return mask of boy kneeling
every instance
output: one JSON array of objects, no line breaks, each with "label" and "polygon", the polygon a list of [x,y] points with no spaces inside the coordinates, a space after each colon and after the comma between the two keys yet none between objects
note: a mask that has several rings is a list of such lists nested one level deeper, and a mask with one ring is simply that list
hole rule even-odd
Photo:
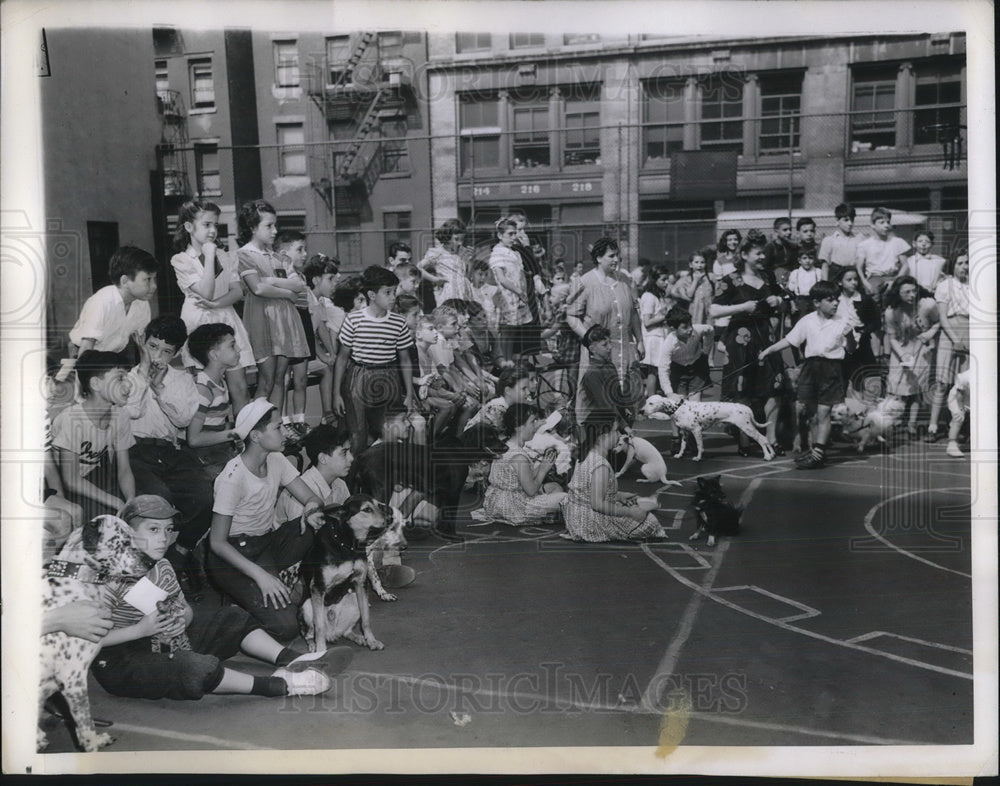
[{"label": "boy kneeling", "polygon": [[[174,537],[173,518],[179,512],[157,495],[141,495],[127,502],[119,515],[133,530],[133,545],[156,562],[147,575],[131,586],[109,583],[103,586],[104,606],[110,610],[113,627],[103,639],[102,649],[92,668],[95,678],[110,694],[134,698],[198,700],[207,693],[249,694],[262,696],[317,695],[331,688],[331,676],[345,669],[353,654],[346,646],[333,649],[316,658],[283,646],[262,629],[247,612],[236,606],[193,610],[186,600],[171,565],[164,556]],[[221,662],[241,652],[279,667],[269,676],[254,676],[228,668]]]}]

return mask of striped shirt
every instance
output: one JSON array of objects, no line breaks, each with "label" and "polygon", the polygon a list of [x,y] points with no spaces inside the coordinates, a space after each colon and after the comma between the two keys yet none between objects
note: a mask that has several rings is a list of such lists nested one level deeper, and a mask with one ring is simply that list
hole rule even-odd
[{"label": "striped shirt", "polygon": [[203,371],[199,371],[195,380],[197,385],[207,387],[212,399],[207,403],[201,394],[198,410],[204,417],[203,430],[210,432],[218,432],[230,430],[231,412],[229,393],[225,380],[218,384]]},{"label": "striped shirt", "polygon": [[[134,581],[113,581],[102,586],[102,605],[110,611],[114,630],[134,625],[141,621],[146,614],[132,605],[123,598],[134,585]],[[183,597],[176,575],[168,560],[160,559],[146,575],[147,579],[167,593],[165,600],[177,597]]]},{"label": "striped shirt", "polygon": [[391,312],[377,318],[371,315],[369,308],[347,313],[341,328],[339,338],[342,345],[349,348],[351,361],[365,365],[383,365],[394,363],[398,357],[398,352],[408,349],[415,342],[403,315]]}]

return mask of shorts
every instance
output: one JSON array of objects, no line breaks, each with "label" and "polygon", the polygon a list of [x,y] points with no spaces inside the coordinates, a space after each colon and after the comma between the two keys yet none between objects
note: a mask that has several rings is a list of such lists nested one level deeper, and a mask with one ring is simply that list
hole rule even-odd
[{"label": "shorts", "polygon": [[710,385],[710,373],[707,355],[702,355],[689,365],[684,365],[671,362],[669,369],[670,382],[674,392],[678,394],[685,395],[697,392],[706,388]]},{"label": "shorts", "polygon": [[812,357],[805,360],[799,377],[797,391],[797,400],[804,405],[816,404],[826,406],[832,406],[844,401],[845,389],[841,360],[816,357]]},{"label": "shorts", "polygon": [[309,309],[297,308],[304,330],[309,350],[309,354],[308,358],[293,358],[292,361],[297,362],[304,360],[310,361],[316,359],[316,338],[311,315]]}]

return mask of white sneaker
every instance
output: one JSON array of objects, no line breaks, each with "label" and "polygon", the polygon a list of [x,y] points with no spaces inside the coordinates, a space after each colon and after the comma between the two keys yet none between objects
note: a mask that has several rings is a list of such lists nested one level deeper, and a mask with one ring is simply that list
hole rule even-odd
[{"label": "white sneaker", "polygon": [[951,457],[960,458],[964,457],[965,453],[961,450],[957,442],[958,441],[949,441],[946,451],[947,455]]},{"label": "white sneaker", "polygon": [[271,675],[282,679],[286,682],[288,696],[296,696],[303,695],[307,696],[321,694],[327,692],[332,686],[330,678],[319,669],[311,668],[296,672],[290,671],[286,668],[279,668]]}]

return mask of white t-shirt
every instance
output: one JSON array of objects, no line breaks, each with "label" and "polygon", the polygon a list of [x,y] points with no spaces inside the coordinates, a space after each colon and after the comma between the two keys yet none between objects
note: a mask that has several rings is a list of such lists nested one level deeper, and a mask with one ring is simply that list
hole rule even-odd
[{"label": "white t-shirt", "polygon": [[[328,484],[315,466],[306,470],[301,476],[303,481],[316,495],[325,504],[338,504],[346,500],[350,493],[346,484],[342,478],[335,478],[332,484]],[[304,507],[287,489],[281,492],[278,498],[275,511],[277,522],[285,522],[300,517]]]},{"label": "white t-shirt", "polygon": [[839,318],[822,318],[817,311],[804,316],[789,332],[784,339],[791,345],[797,347],[805,344],[804,356],[808,358],[815,357],[831,359],[844,359],[846,346],[846,334],[852,330],[848,322]]},{"label": "white t-shirt", "polygon": [[858,244],[858,267],[865,263],[864,271],[866,276],[882,276],[891,275],[896,271],[898,257],[910,250],[910,245],[900,237],[893,235],[884,240],[876,236],[869,237]]},{"label": "white t-shirt", "polygon": [[115,285],[109,285],[99,290],[86,300],[76,323],[69,333],[70,342],[79,347],[84,339],[89,338],[95,339],[94,350],[120,352],[125,349],[132,334],[144,330],[152,318],[149,302],[142,300],[135,300],[126,309],[121,293]]},{"label": "white t-shirt", "polygon": [[215,481],[214,488],[215,498],[212,512],[233,517],[229,537],[240,535],[260,536],[278,527],[275,508],[279,489],[287,485],[300,476],[293,464],[283,454],[274,452],[267,454],[265,462],[266,477],[258,477],[247,469],[242,456],[238,456],[229,461]]},{"label": "white t-shirt", "polygon": [[85,412],[81,403],[77,403],[62,410],[54,419],[51,429],[53,446],[76,454],[79,458],[80,475],[84,478],[105,461],[113,462],[116,451],[129,449],[135,442],[126,413],[118,408],[112,409],[109,427],[105,429],[99,428]]}]

